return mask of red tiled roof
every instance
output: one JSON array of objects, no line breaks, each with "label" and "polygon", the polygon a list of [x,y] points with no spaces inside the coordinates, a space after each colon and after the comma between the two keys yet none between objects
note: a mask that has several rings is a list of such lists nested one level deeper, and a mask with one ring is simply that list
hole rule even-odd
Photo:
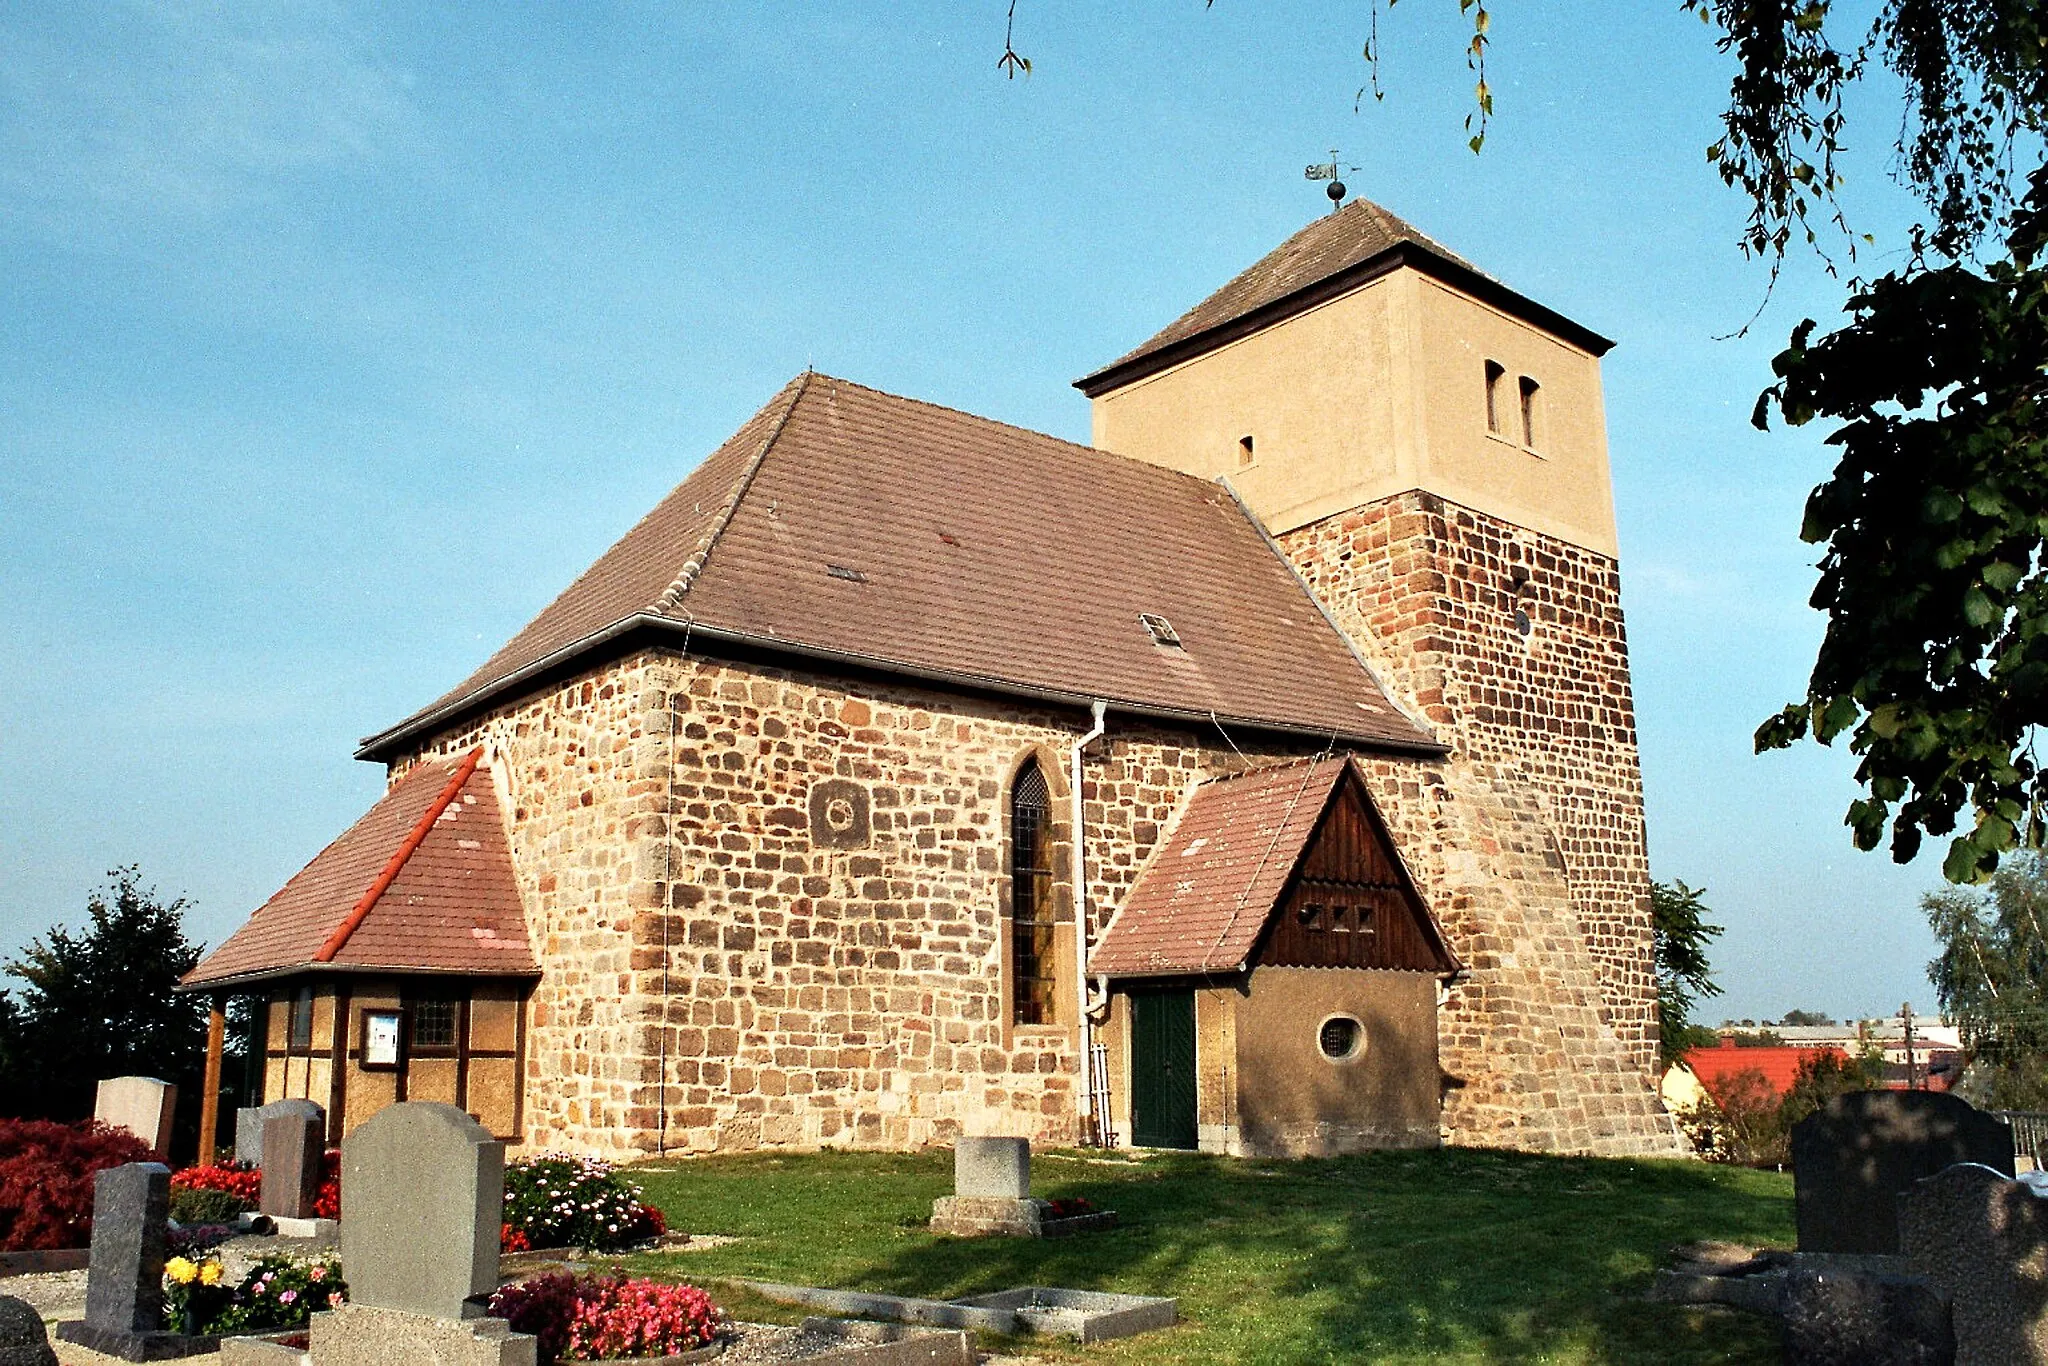
[{"label": "red tiled roof", "polygon": [[1683,1061],[1711,1092],[1718,1081],[1745,1071],[1758,1071],[1775,1094],[1782,1096],[1788,1092],[1796,1079],[1801,1063],[1808,1058],[1824,1054],[1846,1061],[1848,1056],[1842,1049],[1830,1046],[1818,1048],[1787,1046],[1738,1046],[1725,1039],[1718,1046],[1693,1048],[1685,1054]]},{"label": "red tiled roof", "polygon": [[[1393,703],[1250,517],[1220,485],[1025,430],[810,373],[793,382],[468,680],[406,722],[363,743],[371,758],[619,631],[662,628],[705,647],[733,641],[851,665],[1066,702],[1104,699],[1113,709],[1313,734],[1375,747],[1441,748]],[[1166,617],[1185,648],[1154,644],[1139,615]]]},{"label": "red tiled roof", "polygon": [[1605,339],[1514,292],[1383,207],[1358,198],[1336,213],[1320,216],[1133,351],[1075,383],[1092,397],[1199,354],[1258,327],[1269,325],[1373,278],[1378,268],[1406,260],[1450,277],[1514,313],[1522,314],[1598,354],[1612,345]]},{"label": "red tiled roof", "polygon": [[1112,976],[1179,975],[1235,971],[1244,967],[1351,760],[1342,756],[1262,767],[1202,784],[1188,799],[1177,823],[1144,869],[1089,957],[1089,972]]},{"label": "red tiled roof", "polygon": [[365,815],[317,856],[186,977],[185,986],[199,986],[300,971],[346,968],[530,976],[536,972],[501,816],[488,768],[473,753],[458,759],[422,762],[401,778]]}]

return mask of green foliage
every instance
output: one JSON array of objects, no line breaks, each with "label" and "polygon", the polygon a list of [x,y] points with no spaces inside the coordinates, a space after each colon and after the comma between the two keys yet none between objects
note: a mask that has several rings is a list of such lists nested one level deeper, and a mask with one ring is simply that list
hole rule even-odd
[{"label": "green foliage", "polygon": [[183,898],[166,903],[140,884],[136,868],[111,871],[111,886],[91,893],[87,905],[88,927],[79,934],[60,926],[48,930],[5,968],[26,985],[0,1018],[6,1032],[0,1051],[10,1070],[0,1078],[0,1113],[74,1120],[91,1114],[98,1079],[138,1073],[177,1082],[182,1094],[196,1098],[204,1063],[206,1028],[204,1001],[172,994],[174,985],[199,962],[201,949],[185,937]]},{"label": "green foliage", "polygon": [[1241,1160],[1191,1153],[1033,1150],[1034,1193],[1047,1198],[1083,1197],[1122,1216],[1115,1231],[1060,1239],[949,1239],[928,1232],[932,1200],[953,1189],[949,1152],[720,1155],[633,1170],[653,1198],[692,1231],[737,1236],[727,1247],[627,1257],[628,1270],[705,1285],[736,1318],[794,1323],[810,1311],[746,1296],[737,1277],[944,1298],[1037,1283],[1179,1297],[1180,1326],[1086,1349],[1040,1337],[1017,1353],[1062,1362],[1114,1360],[1120,1366],[1223,1361],[1254,1366],[1325,1362],[1583,1366],[1778,1362],[1775,1328],[1767,1319],[1644,1302],[1638,1297],[1673,1243],[1707,1239],[1790,1247],[1794,1234],[1790,1177],[1692,1161],[1604,1160],[1450,1148],[1304,1160]]},{"label": "green foliage", "polygon": [[1831,1099],[1841,1094],[1878,1089],[1883,1083],[1883,1059],[1880,1053],[1867,1051],[1856,1057],[1847,1057],[1831,1049],[1814,1049],[1802,1060],[1794,1081],[1779,1108],[1779,1122],[1788,1135],[1792,1126],[1821,1108]]},{"label": "green foliage", "polygon": [[1788,1162],[1790,1129],[1839,1094],[1875,1089],[1882,1083],[1882,1057],[1871,1052],[1851,1059],[1831,1049],[1814,1049],[1802,1058],[1793,1083],[1781,1098],[1758,1069],[1741,1069],[1704,1083],[1714,1103],[1714,1113],[1705,1126],[1711,1131],[1711,1143],[1701,1145],[1704,1155],[1744,1165],[1780,1166]]},{"label": "green foliage", "polygon": [[1820,1027],[1833,1026],[1836,1022],[1823,1012],[1794,1009],[1786,1013],[1779,1023],[1783,1027]]},{"label": "green foliage", "polygon": [[662,1230],[642,1205],[639,1186],[622,1178],[606,1161],[548,1152],[508,1163],[505,1175],[504,1224],[509,1231],[523,1234],[531,1248],[581,1248],[599,1251],[616,1251],[647,1240]]},{"label": "green foliage", "polygon": [[1969,1065],[1967,1077],[1975,1102],[2000,1109],[2048,1109],[2048,933],[2048,856],[2031,852],[2001,867],[1982,890],[1949,889],[1923,897],[1922,906],[1942,950],[1928,969],[1944,1015],[1958,1026]]},{"label": "green foliage", "polygon": [[330,1255],[303,1260],[274,1254],[260,1259],[236,1287],[229,1302],[208,1316],[201,1331],[212,1334],[225,1335],[279,1332],[306,1327],[311,1313],[331,1309],[346,1301],[347,1291],[339,1263]]},{"label": "green foliage", "polygon": [[[1704,902],[1705,888],[1691,888],[1679,880],[1669,884],[1652,881],[1651,896],[1654,953],[1659,1002],[1660,1054],[1666,1067],[1678,1061],[1689,1048],[1703,1045],[1692,1022],[1692,1010],[1699,1001],[1720,995],[1722,990],[1712,981],[1707,948],[1724,930],[1706,921],[1711,912]],[[1714,1041],[1710,1033],[1705,1043]]]},{"label": "green foliage", "polygon": [[183,1225],[231,1224],[240,1214],[249,1212],[254,1206],[229,1191],[175,1186],[170,1193],[169,1218]]},{"label": "green foliage", "polygon": [[1782,1047],[1785,1042],[1782,1036],[1773,1030],[1766,1028],[1752,1030],[1739,1030],[1732,1032],[1727,1036],[1735,1047]]}]

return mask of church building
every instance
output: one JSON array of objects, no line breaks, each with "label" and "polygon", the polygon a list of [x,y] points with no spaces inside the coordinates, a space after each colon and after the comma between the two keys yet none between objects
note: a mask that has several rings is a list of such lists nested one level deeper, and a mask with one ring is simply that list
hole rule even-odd
[{"label": "church building", "polygon": [[363,742],[357,757],[388,766],[387,794],[204,960],[185,985],[213,998],[216,1078],[225,997],[255,996],[265,1096],[322,1102],[335,1137],[395,1100],[450,1100],[512,1143],[615,1156],[831,1146],[914,1148],[968,1133],[1288,1156],[1446,1143],[1594,1154],[1681,1153],[1655,1084],[1658,1039],[1643,810],[1604,428],[1600,336],[1500,283],[1378,206],[1358,200],[1308,226],[1135,350],[1077,382],[1094,407],[1087,447],[810,371],[795,378],[510,641],[447,693]]}]

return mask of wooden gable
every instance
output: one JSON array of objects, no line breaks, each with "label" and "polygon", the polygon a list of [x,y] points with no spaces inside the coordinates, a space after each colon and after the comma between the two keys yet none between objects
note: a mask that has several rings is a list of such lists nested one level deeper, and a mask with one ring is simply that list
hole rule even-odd
[{"label": "wooden gable", "polygon": [[1460,969],[1404,868],[1357,774],[1347,767],[1308,842],[1253,960],[1260,965],[1408,970],[1448,975]]}]

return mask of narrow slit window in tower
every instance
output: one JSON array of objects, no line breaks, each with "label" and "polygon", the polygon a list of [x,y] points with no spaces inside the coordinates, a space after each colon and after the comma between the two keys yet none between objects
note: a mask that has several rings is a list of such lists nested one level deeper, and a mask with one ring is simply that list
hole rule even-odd
[{"label": "narrow slit window in tower", "polygon": [[1540,386],[1532,377],[1522,376],[1519,381],[1521,423],[1522,427],[1522,444],[1533,451],[1537,446],[1538,413]]},{"label": "narrow slit window in tower", "polygon": [[1484,369],[1487,430],[1496,435],[1502,434],[1501,383],[1505,374],[1505,368],[1493,360],[1487,360]]}]

